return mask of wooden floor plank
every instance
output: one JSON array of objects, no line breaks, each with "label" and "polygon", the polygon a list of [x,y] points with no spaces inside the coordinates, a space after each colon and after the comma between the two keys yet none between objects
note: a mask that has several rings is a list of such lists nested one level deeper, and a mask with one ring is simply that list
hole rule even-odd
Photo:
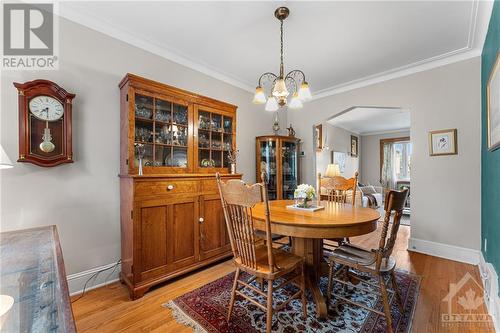
[{"label": "wooden floor plank", "polygon": [[[176,322],[170,310],[163,307],[163,304],[183,294],[206,284],[234,271],[231,260],[223,262],[187,275],[153,289],[142,298],[135,301],[130,301],[125,286],[116,283],[90,291],[81,299],[72,304],[76,321],[78,332],[172,332],[179,333],[192,332],[192,329]],[[397,258],[398,268],[417,274],[423,277],[412,329],[413,333],[434,332],[466,333],[483,332],[495,332],[491,327],[479,324],[471,325],[459,325],[443,326],[441,322],[441,313],[446,312],[446,303],[441,301],[448,293],[450,283],[456,283],[468,272],[480,283],[479,269],[475,266],[413,252],[406,251],[411,228],[402,225],[393,254]],[[378,243],[378,231],[368,235],[353,238],[351,242],[367,247],[375,247]]]}]

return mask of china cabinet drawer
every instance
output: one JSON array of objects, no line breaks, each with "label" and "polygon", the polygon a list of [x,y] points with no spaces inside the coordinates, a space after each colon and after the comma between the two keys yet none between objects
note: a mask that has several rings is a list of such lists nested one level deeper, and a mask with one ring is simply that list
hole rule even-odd
[{"label": "china cabinet drawer", "polygon": [[187,194],[191,193],[196,194],[199,190],[199,184],[197,181],[185,180],[171,180],[167,181],[157,181],[137,182],[135,185],[135,195],[139,197],[152,196],[164,195],[173,194]]}]

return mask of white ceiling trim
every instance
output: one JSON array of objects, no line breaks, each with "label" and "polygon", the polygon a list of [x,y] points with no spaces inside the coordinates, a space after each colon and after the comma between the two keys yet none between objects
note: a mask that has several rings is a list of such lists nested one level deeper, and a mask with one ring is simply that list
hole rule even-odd
[{"label": "white ceiling trim", "polygon": [[359,134],[362,136],[368,136],[375,135],[390,134],[399,133],[403,132],[410,131],[410,128],[403,128],[399,129],[385,131],[381,131],[365,132]]},{"label": "white ceiling trim", "polygon": [[123,28],[119,28],[109,23],[99,19],[83,11],[76,11],[68,7],[64,7],[60,12],[60,16],[124,42],[167,59],[184,66],[249,92],[254,93],[255,87],[248,84],[229,74],[225,73],[218,69],[214,68],[207,64],[200,63],[177,51],[160,46],[153,42],[143,37],[139,37]]},{"label": "white ceiling trim", "polygon": [[[382,82],[465,60],[481,55],[493,4],[491,1],[483,1],[481,14],[478,10],[480,0],[475,0],[472,4],[469,26],[468,42],[467,46],[459,49],[403,66],[371,75],[315,92],[313,94],[313,99],[318,99]],[[61,16],[97,31],[172,61],[249,92],[253,93],[255,88],[247,82],[207,64],[196,61],[178,51],[166,48],[126,30],[94,17],[87,12],[74,10],[65,6],[60,12]]]}]

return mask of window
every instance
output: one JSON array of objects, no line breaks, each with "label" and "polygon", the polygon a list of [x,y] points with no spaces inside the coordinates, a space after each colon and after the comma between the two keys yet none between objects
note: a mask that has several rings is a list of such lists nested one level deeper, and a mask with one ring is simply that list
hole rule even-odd
[{"label": "window", "polygon": [[396,176],[396,180],[410,180],[411,162],[412,146],[411,142],[395,142],[394,145],[394,171]]}]

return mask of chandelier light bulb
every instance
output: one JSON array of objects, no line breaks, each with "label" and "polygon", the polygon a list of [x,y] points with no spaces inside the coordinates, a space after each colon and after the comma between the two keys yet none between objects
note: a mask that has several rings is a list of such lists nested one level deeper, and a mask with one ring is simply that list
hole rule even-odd
[{"label": "chandelier light bulb", "polygon": [[275,97],[271,96],[270,95],[265,106],[265,110],[270,112],[277,111],[279,108],[279,106],[277,102]]},{"label": "chandelier light bulb", "polygon": [[303,104],[297,92],[294,93],[289,105],[289,108],[294,109],[299,109],[303,107]]},{"label": "chandelier light bulb", "polygon": [[272,94],[277,98],[284,97],[286,98],[289,94],[288,90],[287,90],[285,81],[283,78],[279,78],[276,82],[274,86]]},{"label": "chandelier light bulb", "polygon": [[253,101],[254,104],[262,104],[266,103],[266,97],[264,91],[262,87],[258,86],[256,89]]},{"label": "chandelier light bulb", "polygon": [[305,102],[306,101],[308,101],[312,99],[311,90],[310,92],[309,86],[307,82],[303,82],[299,90],[298,95],[301,100]]}]

